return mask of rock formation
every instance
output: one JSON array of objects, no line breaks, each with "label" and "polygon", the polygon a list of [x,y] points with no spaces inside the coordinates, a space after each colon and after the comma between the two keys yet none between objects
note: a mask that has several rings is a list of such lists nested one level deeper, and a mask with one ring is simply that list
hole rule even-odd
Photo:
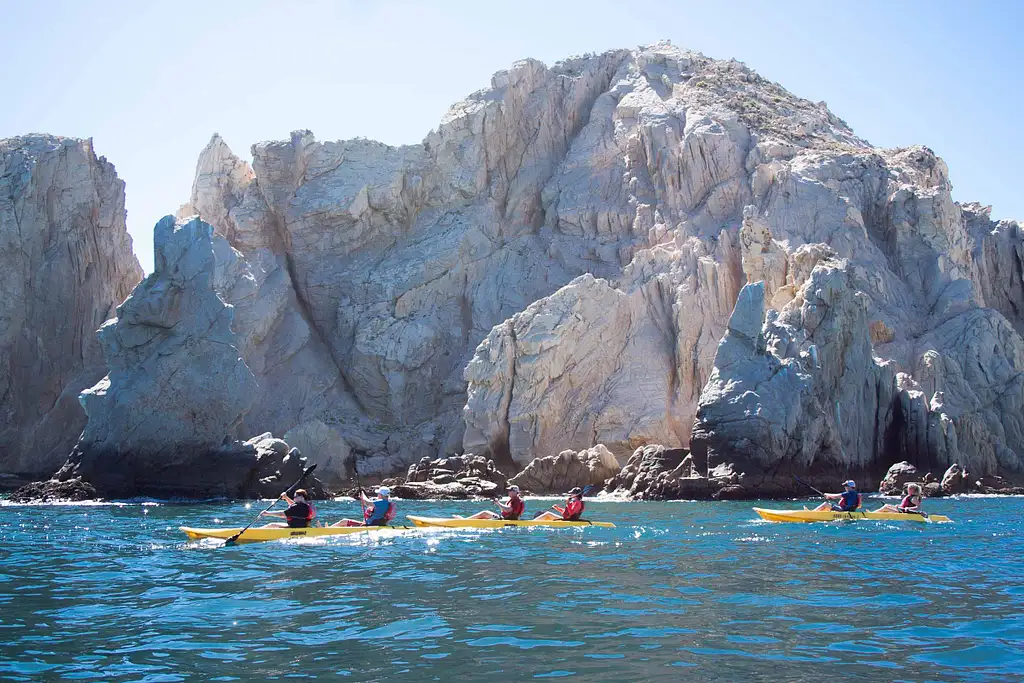
[{"label": "rock formation", "polygon": [[[214,228],[213,288],[235,311],[233,344],[260,388],[240,414],[234,436],[270,430],[304,442],[335,482],[350,479],[350,462],[365,476],[383,477],[417,462],[474,451],[509,473],[549,454],[604,444],[620,462],[629,458],[621,487],[640,493],[626,470],[650,472],[654,496],[791,494],[794,472],[833,482],[852,474],[874,483],[893,462],[906,460],[924,471],[941,472],[956,462],[975,477],[1024,477],[1023,234],[1018,223],[991,221],[985,207],[953,203],[946,167],[927,147],[881,150],[860,139],[823,104],[802,100],[735,61],[718,61],[664,44],[574,58],[550,67],[527,59],[494,76],[490,87],[455,105],[421,144],[394,148],[364,139],[321,144],[307,131],[254,147],[251,167],[215,136],[200,157],[193,192],[180,216],[197,214]],[[690,448],[671,468],[638,448],[657,444],[667,453]]]},{"label": "rock formation", "polygon": [[410,467],[404,479],[389,479],[384,482],[391,486],[393,495],[408,499],[463,499],[473,497],[491,497],[505,494],[508,482],[493,460],[469,454],[433,460],[425,457]]},{"label": "rock formation", "polygon": [[125,227],[124,185],[109,162],[95,154],[91,141],[40,135],[0,140],[0,472],[25,479],[51,475],[65,460],[87,421],[76,396],[106,374],[95,332],[143,277]]},{"label": "rock formation", "polygon": [[605,481],[617,475],[621,469],[614,455],[601,443],[592,448],[578,452],[566,450],[555,456],[539,458],[530,463],[524,470],[509,480],[509,484],[515,484],[525,491],[536,494],[564,493],[575,487],[583,487],[590,486],[598,490],[602,488]]},{"label": "rock formation", "polygon": [[98,333],[110,374],[80,395],[89,422],[60,478],[79,475],[105,495],[122,495],[227,486],[231,483],[195,481],[203,468],[217,470],[218,464],[202,462],[234,435],[257,389],[254,377],[240,357],[231,328],[233,309],[220,299],[214,289],[215,260],[210,226],[197,219],[181,224],[168,215],[154,229],[155,269],[117,309],[117,318],[107,322]]}]

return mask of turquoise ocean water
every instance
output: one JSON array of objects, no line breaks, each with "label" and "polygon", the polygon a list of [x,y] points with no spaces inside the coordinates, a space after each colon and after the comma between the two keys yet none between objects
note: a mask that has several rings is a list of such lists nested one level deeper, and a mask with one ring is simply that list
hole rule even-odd
[{"label": "turquoise ocean water", "polygon": [[[615,522],[617,529],[414,530],[386,536],[296,540],[222,548],[219,542],[186,543],[177,526],[243,526],[261,506],[242,503],[0,506],[0,679],[21,681],[350,680],[473,681],[564,677],[590,681],[719,680],[1021,681],[1024,669],[1024,498],[969,498],[926,502],[929,510],[953,516],[954,525],[867,522],[802,525],[759,522],[747,503],[588,503],[588,518]],[[444,515],[476,511],[481,503],[400,502],[400,514]],[[354,501],[321,502],[320,513],[327,519],[359,513]],[[770,502],[765,507],[796,507],[802,502]],[[530,501],[531,511],[551,502]]]}]

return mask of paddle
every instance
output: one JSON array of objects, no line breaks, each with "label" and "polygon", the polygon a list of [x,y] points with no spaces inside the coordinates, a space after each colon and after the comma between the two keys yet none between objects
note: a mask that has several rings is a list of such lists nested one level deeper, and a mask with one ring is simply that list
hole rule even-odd
[{"label": "paddle", "polygon": [[806,486],[821,496],[827,498],[827,495],[824,493],[798,477],[794,475],[794,478],[800,483]]},{"label": "paddle", "polygon": [[[280,496],[264,510],[238,533],[225,540],[225,546],[233,545],[242,534],[247,530],[266,512],[270,511],[277,503],[280,499]],[[316,469],[317,465],[313,464],[304,470],[302,474],[297,481],[283,493],[290,496],[300,485],[303,481],[312,471]]]},{"label": "paddle", "polygon": [[357,467],[357,459],[354,455],[352,462],[352,467],[354,476],[358,489],[358,494],[356,498],[360,502],[364,518],[365,520],[366,508],[363,498],[364,498],[364,493],[359,479],[359,475]]}]

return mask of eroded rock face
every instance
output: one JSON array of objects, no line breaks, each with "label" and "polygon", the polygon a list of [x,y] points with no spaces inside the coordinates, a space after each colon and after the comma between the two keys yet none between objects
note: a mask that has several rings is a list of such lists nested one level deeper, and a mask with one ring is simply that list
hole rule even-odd
[{"label": "eroded rock face", "polygon": [[[981,207],[954,204],[946,166],[927,148],[874,149],[820,104],[801,100],[738,63],[718,61],[665,44],[568,60],[550,68],[528,59],[492,78],[491,87],[456,105],[422,144],[395,148],[363,140],[321,144],[307,131],[254,147],[251,169],[214,137],[200,161],[189,207],[214,225],[219,238],[216,290],[237,308],[238,349],[264,389],[243,419],[249,432],[323,423],[339,453],[347,447],[364,472],[384,475],[426,458],[472,450],[514,470],[546,454],[603,444],[620,459],[648,443],[693,450],[692,470],[674,479],[717,479],[730,496],[792,491],[792,473],[877,481],[893,461],[905,460],[937,472],[957,461],[979,476],[1021,473],[1024,448],[1020,259],[1020,226],[992,222]],[[760,293],[733,310],[743,286],[763,282]]]},{"label": "eroded rock face", "polygon": [[602,443],[592,448],[577,452],[566,450],[555,456],[539,458],[530,463],[524,470],[509,480],[509,484],[515,484],[525,491],[536,494],[547,493],[564,493],[575,487],[583,488],[589,485],[599,491],[603,486],[605,481],[617,475],[622,470],[615,457]]},{"label": "eroded rock face", "polygon": [[86,423],[85,415],[77,400],[78,393],[102,378],[106,371],[95,332],[143,277],[125,227],[124,186],[111,164],[94,152],[91,140],[33,135],[0,140],[0,472],[31,478],[50,475],[63,463]]},{"label": "eroded rock face", "polygon": [[154,227],[155,269],[117,309],[117,318],[106,323],[98,333],[110,374],[80,395],[89,421],[61,477],[80,476],[94,485],[101,494],[134,495],[173,486],[168,480],[181,480],[187,472],[236,434],[247,409],[257,391],[257,382],[239,355],[231,327],[233,309],[219,298],[213,287],[215,264],[211,226],[197,219],[179,223],[168,216]]}]

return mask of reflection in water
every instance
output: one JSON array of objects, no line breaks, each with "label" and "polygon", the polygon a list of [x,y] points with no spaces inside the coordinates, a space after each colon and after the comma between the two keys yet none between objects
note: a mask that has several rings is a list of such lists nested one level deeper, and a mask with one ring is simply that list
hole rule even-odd
[{"label": "reflection in water", "polygon": [[[823,674],[877,680],[1019,680],[1024,674],[1024,562],[1022,499],[972,498],[929,502],[930,509],[955,517],[952,526],[865,522],[807,525],[762,523],[741,503],[589,503],[588,514],[620,525],[617,529],[412,530],[376,537],[308,539],[224,548],[217,542],[185,543],[176,527],[248,522],[245,504],[0,507],[0,678],[15,680],[93,679],[134,681],[237,680],[345,677],[349,680],[481,680],[492,676],[541,677],[587,676],[591,680],[639,680],[661,676],[706,680],[819,680]],[[479,504],[403,502],[400,512],[429,515],[472,512]],[[326,517],[351,514],[352,502],[321,503]]]}]

